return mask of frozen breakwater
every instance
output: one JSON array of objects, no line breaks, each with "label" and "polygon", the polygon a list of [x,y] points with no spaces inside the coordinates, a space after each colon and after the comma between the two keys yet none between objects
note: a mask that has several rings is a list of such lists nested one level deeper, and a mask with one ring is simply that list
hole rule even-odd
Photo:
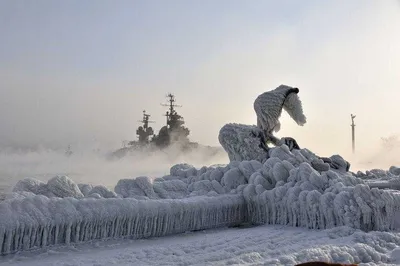
[{"label": "frozen breakwater", "polygon": [[279,224],[319,229],[330,228],[343,225],[366,231],[375,230],[381,231],[396,230],[400,228],[399,217],[400,195],[397,190],[385,189],[385,181],[381,181],[379,189],[370,187],[371,180],[396,180],[400,178],[396,171],[373,173],[353,173],[348,171],[347,162],[338,155],[330,157],[330,165],[321,160],[307,149],[289,151],[286,144],[269,150],[268,159],[262,160],[233,161],[226,165],[196,168],[186,164],[179,164],[172,167],[169,175],[157,179],[152,182],[146,177],[120,180],[113,191],[101,185],[76,184],[66,176],[57,176],[45,183],[33,178],[21,179],[16,185],[13,192],[7,195],[6,200],[0,202],[0,250],[2,255],[54,245],[65,245],[99,239],[122,238],[144,238],[226,226],[235,226],[243,223],[262,224]]},{"label": "frozen breakwater", "polygon": [[0,242],[2,255],[24,250],[36,249],[52,245],[58,245],[83,242],[98,239],[106,239],[127,237],[132,238],[143,238],[173,234],[224,226],[233,226],[241,224],[244,220],[245,214],[245,209],[243,197],[239,195],[227,195],[210,198],[191,198],[171,200],[156,200],[142,201],[131,198],[101,199],[88,199],[80,200],[72,198],[50,198],[39,196],[22,198],[4,202],[0,204]]}]

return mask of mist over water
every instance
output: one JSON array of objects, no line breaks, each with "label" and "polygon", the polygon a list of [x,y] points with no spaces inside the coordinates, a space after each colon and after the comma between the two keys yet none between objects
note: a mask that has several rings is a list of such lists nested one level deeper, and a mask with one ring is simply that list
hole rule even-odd
[{"label": "mist over water", "polygon": [[[213,155],[204,148],[180,154],[175,147],[164,150],[146,154],[139,152],[132,152],[121,158],[110,159],[109,155],[113,150],[106,151],[89,149],[73,150],[72,156],[66,156],[65,150],[40,148],[30,150],[12,149],[4,149],[0,151],[0,194],[10,191],[18,181],[26,177],[33,177],[45,182],[56,175],[67,175],[77,183],[86,183],[94,185],[104,185],[112,190],[120,178],[135,178],[139,176],[147,176],[151,179],[168,175],[171,167],[179,163],[187,163],[199,168],[216,164],[229,164],[228,156],[222,148]],[[351,171],[355,172],[359,170],[364,171],[376,168],[387,169],[391,166],[400,166],[400,146],[396,138],[389,143],[384,143],[372,147],[368,150],[359,151],[354,154],[340,154],[351,163]],[[332,151],[327,157],[336,153]]]},{"label": "mist over water", "polygon": [[351,169],[353,172],[358,170],[363,171],[374,169],[382,169],[386,170],[393,166],[400,167],[400,142],[396,136],[390,136],[388,141],[381,141],[373,144],[369,147],[360,147],[359,151],[356,150],[355,154],[348,155],[346,159],[352,163]]},{"label": "mist over water", "polygon": [[[45,182],[57,175],[67,175],[76,183],[85,183],[95,185],[103,185],[113,190],[119,179],[134,178],[141,176],[146,176],[153,180],[158,177],[168,175],[172,166],[181,163],[190,164],[197,168],[219,164],[226,164],[230,162],[226,152],[220,147],[214,154],[205,146],[201,145],[199,149],[184,153],[180,152],[173,146],[161,151],[156,151],[149,153],[131,152],[121,158],[110,158],[110,154],[119,148],[112,149],[108,146],[104,147],[97,146],[91,148],[82,146],[72,147],[73,155],[67,156],[64,148],[47,148],[38,146],[29,148],[1,147],[0,152],[0,198],[6,193],[11,191],[15,184],[20,180],[27,177],[32,177]],[[400,142],[397,136],[389,136],[386,140],[382,139],[368,146],[356,146],[356,153],[347,152],[342,154],[333,150],[328,154],[322,156],[330,156],[334,154],[338,154],[351,163],[350,171],[354,172],[375,169],[382,169],[387,170],[391,166],[400,166]],[[313,149],[303,146],[310,150],[315,153]]]},{"label": "mist over water", "polygon": [[178,163],[187,163],[199,168],[216,164],[225,164],[229,162],[227,154],[222,150],[212,155],[204,149],[184,153],[180,153],[172,147],[168,149],[147,154],[137,152],[129,153],[125,157],[110,159],[108,152],[104,152],[89,150],[73,150],[72,156],[66,156],[65,151],[61,150],[40,149],[28,151],[14,150],[7,149],[0,152],[0,194],[9,192],[18,181],[26,177],[32,177],[45,182],[49,179],[57,175],[67,175],[77,183],[85,183],[95,185],[103,185],[113,190],[118,181],[123,178],[135,178],[139,176],[147,176],[151,179],[168,175],[171,167]]}]

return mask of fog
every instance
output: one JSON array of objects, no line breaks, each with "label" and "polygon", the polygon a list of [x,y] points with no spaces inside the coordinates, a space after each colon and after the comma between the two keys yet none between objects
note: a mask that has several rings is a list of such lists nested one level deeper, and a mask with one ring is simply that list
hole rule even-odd
[{"label": "fog", "polygon": [[45,181],[57,175],[66,175],[73,179],[76,183],[85,183],[95,185],[104,185],[113,190],[118,181],[123,178],[135,178],[141,176],[146,176],[152,179],[166,175],[169,175],[169,171],[172,166],[179,163],[187,163],[199,168],[216,164],[225,164],[229,161],[226,154],[221,150],[214,153],[207,152],[204,147],[196,151],[183,153],[178,151],[179,150],[172,146],[164,150],[148,153],[132,152],[121,158],[112,157],[111,154],[100,149],[94,150],[79,150],[71,148],[72,154],[68,157],[64,150],[53,150],[38,147],[36,150],[17,149],[19,150],[11,149],[3,150],[0,154],[0,193],[10,191],[15,184],[20,180],[26,177],[32,177],[40,180]]}]

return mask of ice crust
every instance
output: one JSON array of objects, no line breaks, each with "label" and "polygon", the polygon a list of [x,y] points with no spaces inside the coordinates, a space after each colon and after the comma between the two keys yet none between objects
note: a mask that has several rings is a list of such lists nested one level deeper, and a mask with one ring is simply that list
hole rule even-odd
[{"label": "ice crust", "polygon": [[254,125],[253,126],[234,123],[230,123],[225,125],[220,129],[218,138],[220,143],[224,149],[228,154],[230,161],[257,160],[262,161],[268,158],[268,154],[260,145],[262,140],[258,137],[261,135],[262,131],[261,129]]},{"label": "ice crust", "polygon": [[137,238],[163,235],[195,230],[248,223],[257,224],[278,224],[320,229],[345,226],[366,231],[374,230],[385,231],[400,228],[398,220],[400,201],[400,194],[397,190],[371,188],[371,178],[382,180],[398,180],[397,169],[354,174],[348,171],[348,164],[341,156],[337,155],[322,159],[306,149],[290,151],[286,145],[269,149],[268,158],[261,162],[257,160],[232,161],[226,165],[198,168],[185,164],[171,166],[170,174],[152,181],[147,177],[128,178],[119,180],[113,191],[107,187],[84,184],[77,185],[66,176],[58,176],[52,179],[46,184],[33,178],[29,178],[19,181],[12,192],[4,201],[0,202],[0,246],[2,255],[18,251],[45,247],[51,245],[77,243],[95,239],[128,237]]},{"label": "ice crust", "polygon": [[177,200],[152,200],[142,201],[132,198],[104,199],[86,198],[82,200],[71,198],[49,198],[42,195],[36,195],[32,197],[17,198],[3,201],[0,205],[0,240],[1,254],[3,255],[22,250],[28,250],[42,248],[51,245],[78,243],[96,239],[120,238],[124,237],[135,238],[142,238],[180,233],[187,231],[199,230],[224,226],[231,226],[238,225],[244,221],[246,210],[242,195],[227,195],[211,198],[188,198]]}]

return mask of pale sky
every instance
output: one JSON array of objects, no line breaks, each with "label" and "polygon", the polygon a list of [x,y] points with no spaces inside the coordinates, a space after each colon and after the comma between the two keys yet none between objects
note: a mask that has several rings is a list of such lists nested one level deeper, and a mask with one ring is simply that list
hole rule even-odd
[{"label": "pale sky", "polygon": [[282,120],[282,129],[276,136],[292,136],[303,146],[323,155],[351,152],[351,113],[356,114],[357,150],[363,151],[382,137],[400,133],[400,67],[400,4],[399,0],[273,1],[183,0],[103,1],[97,0],[43,1],[1,0],[0,6],[0,144],[34,145],[39,143],[63,145],[70,143],[97,141],[120,144],[122,140],[136,139],[135,132],[144,109],[150,113],[156,130],[165,124],[163,103],[167,92],[173,92],[182,106],[179,110],[191,131],[190,140],[210,145],[218,145],[218,130],[228,122],[254,124],[256,120],[252,102],[259,94],[283,84],[298,87],[308,121],[303,127],[298,127],[286,114]]}]

